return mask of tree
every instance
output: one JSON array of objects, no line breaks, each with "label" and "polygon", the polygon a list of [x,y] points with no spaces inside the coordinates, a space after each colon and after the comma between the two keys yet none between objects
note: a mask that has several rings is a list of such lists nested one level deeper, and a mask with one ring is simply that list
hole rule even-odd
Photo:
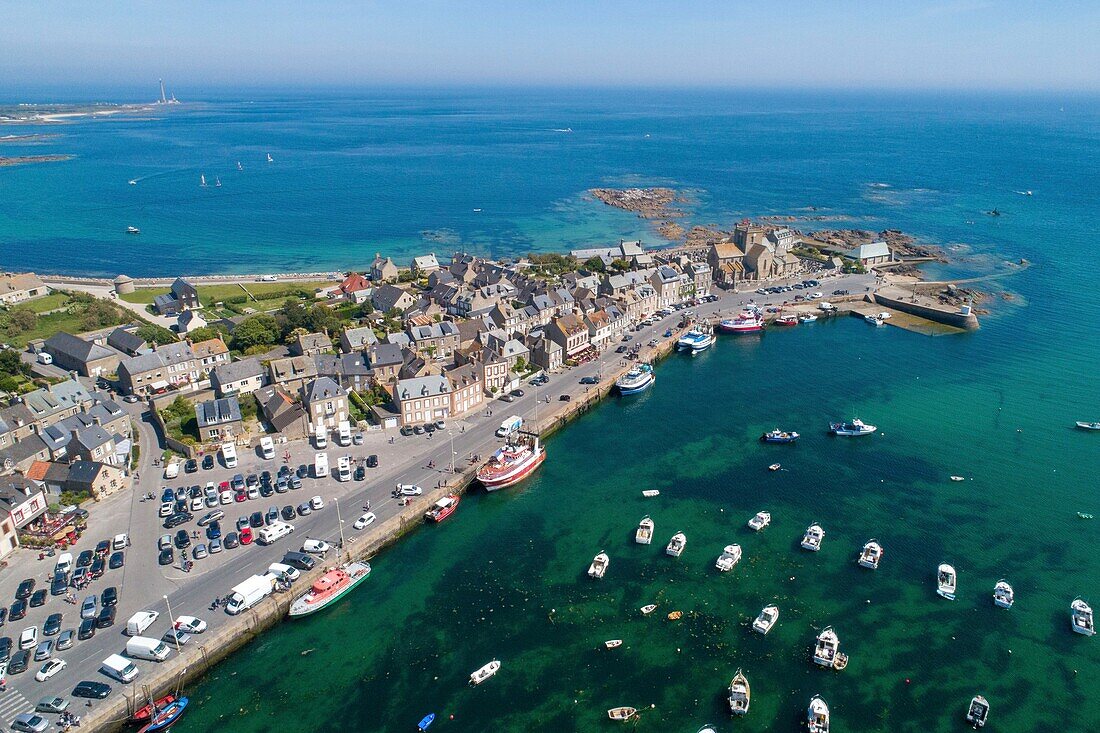
[{"label": "tree", "polygon": [[254,346],[263,345],[272,345],[278,342],[281,334],[279,324],[273,316],[266,314],[257,314],[246,319],[239,324],[235,330],[233,336],[234,347],[242,351]]},{"label": "tree", "polygon": [[322,303],[314,304],[309,310],[308,315],[308,320],[309,328],[314,332],[330,332],[339,329],[340,320],[336,313],[328,306]]},{"label": "tree", "polygon": [[584,262],[584,268],[592,272],[605,272],[605,267],[603,261],[599,256],[593,256]]},{"label": "tree", "polygon": [[373,314],[375,309],[372,303],[368,300],[361,303],[357,313],[358,317],[367,317]]},{"label": "tree", "polygon": [[620,272],[624,272],[631,269],[631,265],[630,261],[621,258],[613,259],[612,268]]},{"label": "tree", "polygon": [[82,321],[82,325],[86,331],[113,325],[117,323],[119,319],[118,312],[115,306],[104,301],[94,299],[85,305]]},{"label": "tree", "polygon": [[32,330],[36,326],[37,320],[37,314],[32,310],[28,308],[13,308],[8,315],[8,326],[11,331],[18,333]]},{"label": "tree", "polygon": [[146,342],[158,345],[162,345],[177,342],[178,338],[173,332],[166,328],[156,324],[143,324],[136,330],[136,334]]},{"label": "tree", "polygon": [[218,323],[202,327],[194,330],[189,333],[189,338],[194,342],[204,341],[216,338],[220,338],[224,341],[230,341],[228,328],[223,324]]},{"label": "tree", "polygon": [[23,363],[18,352],[13,349],[0,351],[0,374],[14,376],[22,374],[26,375],[30,373],[30,367]]}]

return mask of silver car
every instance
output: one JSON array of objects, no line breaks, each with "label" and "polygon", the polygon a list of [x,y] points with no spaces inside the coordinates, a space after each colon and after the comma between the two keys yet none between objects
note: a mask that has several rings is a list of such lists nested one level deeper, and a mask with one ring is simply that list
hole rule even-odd
[{"label": "silver car", "polygon": [[70,648],[73,646],[76,636],[76,632],[72,629],[66,629],[58,636],[55,647],[56,651],[62,651]]},{"label": "silver car", "polygon": [[98,599],[96,595],[89,595],[82,601],[80,615],[82,619],[88,619],[95,618],[98,614]]},{"label": "silver car", "polygon": [[48,720],[39,715],[30,713],[24,713],[16,716],[11,724],[12,730],[22,733],[42,733],[48,729],[50,725]]},{"label": "silver car", "polygon": [[46,640],[38,644],[38,645],[35,649],[33,657],[34,661],[44,661],[51,658],[53,653],[53,640]]}]

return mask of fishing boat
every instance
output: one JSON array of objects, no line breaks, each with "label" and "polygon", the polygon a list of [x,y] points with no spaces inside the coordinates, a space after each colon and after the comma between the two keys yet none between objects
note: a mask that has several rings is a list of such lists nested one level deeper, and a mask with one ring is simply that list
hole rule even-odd
[{"label": "fishing boat", "polygon": [[807,529],[801,542],[801,548],[815,552],[820,550],[825,533],[822,527],[816,523],[810,525]]},{"label": "fishing boat", "polygon": [[420,720],[418,724],[418,731],[426,731],[434,721],[436,717],[434,713],[429,713]]},{"label": "fishing boat", "polygon": [[748,713],[751,697],[750,684],[740,668],[738,669],[730,684],[729,691],[728,701],[730,712],[735,715],[744,715]]},{"label": "fishing boat", "polygon": [[654,489],[651,490],[643,490],[642,493],[643,497],[650,498],[658,496],[661,491]]},{"label": "fishing boat", "polygon": [[138,733],[153,733],[166,730],[176,723],[185,711],[189,703],[188,697],[179,697],[161,708],[155,708],[147,724],[140,729]]},{"label": "fishing boat", "polygon": [[646,390],[654,383],[655,379],[652,367],[646,363],[633,368],[615,382],[615,386],[621,395],[625,396],[630,395],[637,394]]},{"label": "fishing boat", "polygon": [[666,548],[666,554],[675,557],[679,557],[682,553],[686,545],[686,536],[683,532],[679,532],[672,536]]},{"label": "fishing boat", "polygon": [[204,174],[200,174],[200,187],[207,187],[207,183]]},{"label": "fishing boat", "polygon": [[776,623],[779,617],[779,608],[774,605],[769,605],[764,607],[754,621],[752,625],[753,630],[764,635],[768,633]]},{"label": "fishing boat", "polygon": [[667,614],[667,619],[671,621],[679,620],[683,615],[683,611],[675,610]]},{"label": "fishing boat", "polygon": [[457,508],[460,498],[457,494],[452,494],[438,500],[425,514],[425,518],[429,521],[437,523],[441,522],[452,514]]},{"label": "fishing boat", "polygon": [[593,578],[602,579],[606,571],[610,561],[607,553],[601,552],[595,556],[588,570],[588,575]]},{"label": "fishing boat", "polygon": [[850,421],[830,423],[830,434],[837,436],[843,436],[847,437],[868,435],[876,431],[877,427],[873,425],[866,424],[858,418],[855,418]]},{"label": "fishing boat", "polygon": [[643,544],[647,545],[651,544],[654,530],[654,522],[647,514],[639,523],[635,536],[635,542],[638,544]]},{"label": "fishing boat", "polygon": [[884,553],[883,547],[876,540],[872,539],[863,546],[858,561],[860,566],[874,570],[878,568]]},{"label": "fishing boat", "polygon": [[764,331],[764,322],[758,313],[751,311],[744,311],[739,316],[734,319],[728,319],[720,321],[717,328],[723,333],[736,334],[741,334],[758,333]]},{"label": "fishing boat", "polygon": [[783,431],[777,428],[761,435],[760,441],[765,443],[784,444],[794,443],[800,436],[797,432],[789,431]]},{"label": "fishing boat", "polygon": [[971,701],[966,716],[966,720],[976,729],[984,727],[988,716],[990,707],[988,701],[982,695],[976,695]]},{"label": "fishing boat", "polygon": [[758,511],[748,522],[748,527],[758,532],[761,531],[769,525],[771,521],[771,516],[769,512],[765,511]]},{"label": "fishing boat", "polygon": [[816,315],[809,313],[805,313],[798,316],[801,323],[810,323],[815,322],[819,319]]},{"label": "fishing boat", "polygon": [[613,649],[618,647],[623,644],[623,640],[619,639],[615,639],[611,640],[604,641],[605,648],[609,649]]},{"label": "fishing boat", "polygon": [[730,571],[737,563],[741,559],[742,550],[739,544],[732,544],[726,546],[721,554],[716,561],[715,565],[718,570],[724,572]]},{"label": "fishing boat", "polygon": [[1100,430],[1100,422],[1095,422],[1077,421],[1076,426],[1081,429],[1090,430]]},{"label": "fishing boat", "polygon": [[648,615],[653,612],[657,608],[657,604],[648,604],[640,609],[640,610],[643,615]]},{"label": "fishing boat", "polygon": [[145,705],[134,712],[132,716],[133,721],[138,722],[148,720],[152,715],[155,710],[161,710],[176,699],[175,695],[169,694]]},{"label": "fishing boat", "polygon": [[140,234],[140,229],[136,227],[132,226],[128,226],[127,229],[127,233],[132,234]]},{"label": "fishing boat", "polygon": [[1002,578],[995,585],[993,596],[994,604],[998,607],[1006,609],[1011,608],[1014,602],[1014,591],[1010,584]]},{"label": "fishing boat", "polygon": [[780,471],[782,467],[780,463],[776,463],[774,464],[770,464],[768,467],[769,471],[775,472]]},{"label": "fishing boat", "polygon": [[371,568],[368,562],[351,562],[342,566],[329,570],[314,582],[308,591],[294,600],[289,608],[289,617],[294,618],[312,614],[343,597],[369,576]]},{"label": "fishing boat", "polygon": [[536,435],[525,438],[517,438],[499,449],[487,463],[478,470],[477,478],[489,492],[515,485],[535,471],[545,459],[545,451]]},{"label": "fishing boat", "polygon": [[831,626],[825,628],[817,637],[813,654],[813,662],[818,665],[839,670],[843,669],[847,663],[847,656],[839,652],[839,638]]},{"label": "fishing boat", "polygon": [[688,351],[694,355],[709,348],[714,342],[714,338],[713,334],[701,327],[697,326],[680,337],[677,342],[677,351]]},{"label": "fishing boat", "polygon": [[939,565],[937,575],[937,594],[946,599],[951,600],[955,600],[956,587],[957,583],[957,575],[955,569],[949,564],[943,563]]},{"label": "fishing boat", "polygon": [[616,721],[626,722],[635,716],[637,712],[636,708],[623,706],[610,709],[607,712],[609,719]]},{"label": "fishing boat", "polygon": [[1096,633],[1092,608],[1082,599],[1078,598],[1071,603],[1071,624],[1074,632],[1088,636],[1092,636]]},{"label": "fishing boat", "polygon": [[775,322],[777,326],[796,326],[799,322],[797,316],[793,314],[789,314],[787,315],[783,315],[777,318]]},{"label": "fishing boat", "polygon": [[816,694],[811,700],[807,712],[807,722],[809,733],[829,733],[830,727],[830,712],[828,707],[824,700]]},{"label": "fishing boat", "polygon": [[493,676],[501,669],[501,662],[497,660],[493,660],[474,672],[470,676],[470,684],[474,686],[479,685]]}]

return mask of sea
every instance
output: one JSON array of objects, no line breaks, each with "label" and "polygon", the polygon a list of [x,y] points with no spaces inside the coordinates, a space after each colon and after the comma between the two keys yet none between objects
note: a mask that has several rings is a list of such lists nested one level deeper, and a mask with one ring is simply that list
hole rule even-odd
[{"label": "sea", "polygon": [[[897,228],[945,249],[952,262],[925,268],[928,278],[982,278],[981,329],[961,335],[931,337],[840,318],[744,338],[722,337],[708,353],[663,360],[648,393],[605,401],[547,441],[548,460],[533,479],[509,491],[470,494],[447,523],[417,530],[372,560],[373,576],[338,606],[267,632],[186,691],[194,702],[175,731],[404,731],[434,712],[432,731],[613,731],[606,709],[626,704],[640,710],[629,730],[693,733],[708,722],[721,732],[799,730],[813,694],[828,701],[835,731],[957,731],[975,693],[991,702],[990,731],[1091,731],[1100,729],[1100,642],[1070,632],[1069,605],[1079,595],[1100,606],[1099,523],[1077,513],[1099,514],[1100,434],[1074,429],[1075,420],[1100,420],[1094,215],[1100,195],[1100,100],[1084,96],[605,90],[388,90],[350,95],[295,94],[203,99],[141,119],[99,119],[49,127],[58,136],[31,146],[4,144],[3,155],[73,153],[71,161],[0,170],[0,263],[5,268],[94,275],[304,271],[363,267],[378,251],[402,261],[422,252],[464,249],[498,257],[615,243],[621,238],[662,243],[648,222],[588,199],[589,188],[666,185],[688,193],[686,222],[727,227],[742,217],[795,215],[795,227]],[[851,661],[840,673],[811,664],[813,639],[832,625]],[[740,668],[753,686],[751,711],[736,721],[725,710],[726,687]],[[849,440],[826,435],[828,421],[857,416],[879,427],[874,436]],[[959,571],[957,601],[936,597],[935,574],[942,561]],[[874,537],[886,550],[877,572],[854,564],[861,545]],[[780,622],[766,638],[748,628],[762,606],[780,607]],[[793,446],[762,446],[759,435],[777,426],[803,434]],[[992,586],[1003,577],[1016,588],[1012,610],[993,607]],[[745,553],[732,573],[718,573],[713,561],[732,542]],[[819,553],[799,549],[801,534],[815,521],[827,532]],[[502,671],[478,688],[468,686],[469,674],[494,658]],[[657,523],[652,546],[634,544],[633,531],[646,514]],[[604,580],[590,580],[585,569],[601,549],[612,559]],[[679,530],[689,538],[681,558],[666,557],[663,545]],[[761,508],[772,512],[772,526],[753,534],[744,523]],[[199,174],[224,185],[200,189]]]}]

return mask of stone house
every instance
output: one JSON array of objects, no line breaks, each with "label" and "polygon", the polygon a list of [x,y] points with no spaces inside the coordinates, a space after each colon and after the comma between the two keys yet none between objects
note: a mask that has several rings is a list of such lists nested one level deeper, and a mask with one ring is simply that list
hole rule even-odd
[{"label": "stone house", "polygon": [[335,429],[341,421],[349,420],[348,400],[346,392],[331,377],[319,377],[303,385],[301,389],[301,402],[307,413],[311,431],[315,431],[318,426],[322,426]]},{"label": "stone house", "polygon": [[373,372],[375,381],[379,384],[388,385],[397,380],[399,372],[405,360],[404,352],[399,345],[391,344],[377,344],[368,348],[365,353],[366,363]]},{"label": "stone house", "polygon": [[314,356],[324,353],[329,353],[333,351],[333,347],[331,339],[325,334],[321,333],[309,333],[298,335],[289,347],[291,354],[297,356]]},{"label": "stone house", "polygon": [[399,380],[394,391],[394,402],[400,416],[400,421],[402,426],[419,424],[447,419],[450,415],[450,381],[444,375],[428,375],[426,376]]},{"label": "stone house", "polygon": [[263,416],[272,429],[290,440],[294,440],[304,438],[309,435],[309,424],[308,415],[304,408],[280,387],[265,387],[258,391],[256,395]]},{"label": "stone house", "polygon": [[220,398],[232,395],[246,395],[254,392],[264,385],[266,381],[266,372],[259,360],[250,357],[234,362],[218,365],[211,373],[211,384]]},{"label": "stone house", "polygon": [[11,475],[0,478],[0,515],[9,515],[16,529],[22,529],[46,512],[48,508],[48,501],[44,492],[36,483],[21,476]]},{"label": "stone house", "polygon": [[552,320],[545,328],[546,336],[556,342],[562,347],[565,358],[570,358],[590,347],[588,327],[574,314],[567,314]]},{"label": "stone house", "polygon": [[49,289],[33,271],[26,273],[0,273],[0,304],[11,306],[49,293]]},{"label": "stone house", "polygon": [[430,254],[414,257],[411,264],[411,269],[414,275],[421,277],[440,269],[440,266],[434,253],[428,253]]},{"label": "stone house", "polygon": [[530,355],[531,363],[545,371],[554,371],[562,367],[564,350],[559,343],[545,336],[539,336],[532,341],[530,347]]},{"label": "stone house", "polygon": [[452,417],[458,417],[472,410],[479,409],[484,402],[485,396],[484,384],[481,379],[481,370],[472,364],[467,364],[447,371],[444,375],[450,383],[450,397],[449,412]]},{"label": "stone house", "polygon": [[144,339],[137,335],[136,330],[131,328],[120,326],[112,331],[107,338],[107,346],[116,350],[122,354],[129,356],[133,356],[147,352],[149,348],[148,344]]},{"label": "stone house", "polygon": [[205,328],[208,324],[205,318],[197,311],[188,309],[183,311],[177,316],[176,326],[176,330],[180,335],[185,335],[201,328]]},{"label": "stone house", "polygon": [[63,490],[77,493],[86,493],[98,500],[122,490],[131,487],[131,478],[120,467],[100,462],[81,460],[68,465],[68,473],[64,481]]},{"label": "stone house", "polygon": [[746,279],[747,275],[744,264],[745,252],[732,242],[719,242],[711,245],[708,251],[707,263],[710,267],[713,281],[720,287],[728,289],[736,288],[739,283]]},{"label": "stone house", "polygon": [[296,391],[307,382],[315,378],[317,374],[315,360],[308,356],[292,356],[270,361],[268,365],[269,380],[271,384],[280,386],[287,390]]},{"label": "stone house", "polygon": [[346,353],[365,350],[368,347],[378,343],[376,334],[371,326],[361,326],[361,327],[345,329],[340,336],[340,341],[341,349]]},{"label": "stone house", "polygon": [[231,396],[223,398],[196,403],[194,407],[200,440],[207,442],[225,442],[243,434],[243,422],[239,403],[236,397]]},{"label": "stone house", "polygon": [[417,304],[417,300],[409,292],[396,286],[387,284],[374,289],[372,295],[372,303],[375,309],[383,313],[387,313],[394,310],[402,313]]},{"label": "stone house", "polygon": [[844,256],[856,261],[864,267],[868,267],[888,262],[892,260],[892,255],[888,245],[885,241],[878,241],[867,244],[863,244],[844,252]]},{"label": "stone house", "polygon": [[197,289],[192,284],[181,278],[176,278],[170,288],[170,292],[156,297],[153,304],[155,310],[159,315],[166,316],[176,315],[185,310],[202,308]]},{"label": "stone house", "polygon": [[391,282],[397,280],[399,275],[399,269],[390,257],[383,258],[377,253],[371,264],[370,273],[370,279],[374,284]]},{"label": "stone house", "polygon": [[681,273],[669,265],[662,265],[654,270],[650,277],[650,284],[657,293],[657,302],[659,307],[667,307],[683,300],[683,293]]},{"label": "stone house", "polygon": [[74,371],[84,377],[98,377],[113,373],[116,369],[122,356],[119,352],[65,332],[57,332],[44,342],[44,350],[51,355],[56,366],[69,371]]},{"label": "stone house", "polygon": [[425,326],[412,326],[408,330],[411,346],[418,354],[438,360],[450,360],[453,356],[454,351],[458,348],[460,339],[458,327],[448,320]]}]

